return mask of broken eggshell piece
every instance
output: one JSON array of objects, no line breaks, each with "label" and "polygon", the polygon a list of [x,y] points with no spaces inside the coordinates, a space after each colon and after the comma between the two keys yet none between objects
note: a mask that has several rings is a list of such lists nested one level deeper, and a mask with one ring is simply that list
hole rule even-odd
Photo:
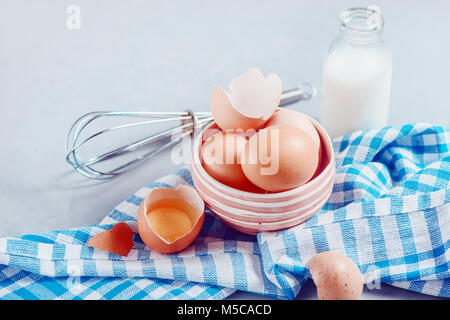
[{"label": "broken eggshell piece", "polygon": [[266,123],[276,110],[280,102],[281,92],[281,81],[278,76],[274,74],[269,74],[265,79],[258,68],[249,68],[245,73],[231,81],[229,85],[230,94],[218,86],[213,86],[211,97],[211,112],[214,119],[217,124],[222,130],[233,129],[241,129],[245,131],[251,129],[256,130],[262,127]]},{"label": "broken eggshell piece", "polygon": [[97,234],[90,238],[86,245],[97,249],[106,251],[114,253],[123,256],[127,256],[133,246],[132,238],[134,233],[130,226],[123,222],[121,222],[116,224],[110,229]]},{"label": "broken eggshell piece", "polygon": [[[172,188],[155,188],[146,196],[139,209],[137,220],[138,232],[144,243],[151,249],[161,253],[172,253],[181,251],[192,243],[198,235],[202,227],[204,219],[204,203],[195,189],[185,185],[182,185],[174,189]],[[150,221],[149,217],[154,209],[163,209],[158,211],[158,214],[168,215],[172,213],[175,216],[160,216]],[[177,237],[173,237],[173,230],[185,231]],[[186,218],[189,224],[186,228]],[[172,236],[166,236],[172,233]],[[173,210],[169,209],[173,206]],[[164,205],[160,206],[161,202]],[[180,221],[173,221],[177,219]]]}]

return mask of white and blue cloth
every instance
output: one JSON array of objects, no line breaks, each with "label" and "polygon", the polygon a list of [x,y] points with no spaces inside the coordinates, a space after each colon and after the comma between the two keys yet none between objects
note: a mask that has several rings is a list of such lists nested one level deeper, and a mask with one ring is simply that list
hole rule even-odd
[{"label": "white and blue cloth", "polygon": [[[318,252],[334,250],[344,253],[358,265],[367,283],[375,286],[378,281],[426,294],[450,298],[449,248],[450,236],[450,129],[426,124],[413,124],[400,127],[388,127],[380,130],[358,131],[334,140],[337,170],[333,192],[328,202],[320,212],[301,225],[282,231],[248,236],[228,228],[207,209],[204,225],[198,238],[190,247],[178,254],[161,255],[145,247],[136,231],[136,217],[140,203],[152,187],[192,184],[189,170],[183,168],[140,190],[118,206],[99,224],[81,228],[0,239],[0,299],[223,299],[237,290],[244,290],[282,299],[293,299],[310,276],[307,266],[308,259]],[[85,246],[91,236],[109,228],[117,222],[127,222],[135,232],[133,249],[126,258]]]}]

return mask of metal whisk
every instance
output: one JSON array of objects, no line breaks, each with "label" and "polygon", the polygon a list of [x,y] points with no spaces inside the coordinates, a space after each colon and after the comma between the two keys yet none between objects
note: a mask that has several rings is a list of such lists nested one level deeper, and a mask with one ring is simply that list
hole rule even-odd
[{"label": "metal whisk", "polygon": [[[66,160],[79,173],[91,179],[109,179],[128,171],[166,149],[177,144],[184,138],[192,134],[197,130],[213,121],[212,117],[210,112],[193,112],[189,110],[182,112],[137,112],[115,111],[96,111],[85,114],[76,120],[71,127],[68,134],[66,148],[67,152]],[[112,150],[103,152],[99,155],[90,156],[86,161],[80,155],[80,148],[90,144],[97,153],[98,147],[94,141],[108,133],[128,128],[144,127],[150,125],[159,125],[178,121],[177,125],[129,143],[116,147]],[[315,95],[315,87],[306,83],[297,88],[285,91],[281,94],[280,106],[285,106],[301,100],[308,100]],[[121,124],[94,131],[92,133],[84,134],[102,119],[116,119],[140,118],[144,121]],[[94,167],[109,161],[128,158],[110,168],[103,169]],[[134,156],[130,161],[129,156]]]}]

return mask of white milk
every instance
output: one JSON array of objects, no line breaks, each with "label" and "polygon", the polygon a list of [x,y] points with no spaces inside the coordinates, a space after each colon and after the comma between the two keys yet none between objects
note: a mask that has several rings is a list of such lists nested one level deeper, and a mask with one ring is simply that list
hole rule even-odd
[{"label": "white milk", "polygon": [[341,36],[334,41],[324,62],[323,69],[323,86],[320,121],[333,138],[360,129],[367,129],[380,128],[387,125],[389,109],[392,68],[392,58],[389,50],[379,36],[379,31],[373,34],[367,33],[361,34],[354,31],[350,32],[341,26]]},{"label": "white milk", "polygon": [[379,128],[387,125],[389,109],[392,67],[392,60],[389,52],[372,51],[347,47],[332,52],[325,62],[323,68],[323,92],[321,108],[321,122],[332,137],[336,137],[360,129],[368,129]]}]

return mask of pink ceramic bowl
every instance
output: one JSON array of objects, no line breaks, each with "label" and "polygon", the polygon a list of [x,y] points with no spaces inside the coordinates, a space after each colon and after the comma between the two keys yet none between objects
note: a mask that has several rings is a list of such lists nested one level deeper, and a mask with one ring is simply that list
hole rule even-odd
[{"label": "pink ceramic bowl", "polygon": [[326,202],[332,189],[333,185],[331,180],[322,190],[309,200],[303,201],[288,210],[271,213],[266,213],[262,210],[247,210],[235,207],[224,205],[217,193],[215,196],[207,195],[205,191],[194,179],[194,183],[196,184],[197,190],[202,198],[208,205],[209,208],[219,215],[225,215],[233,219],[249,222],[255,222],[259,223],[268,222],[278,222],[302,215],[306,215],[314,211],[314,214],[318,203]]},{"label": "pink ceramic bowl", "polygon": [[201,157],[200,153],[204,135],[211,129],[216,128],[214,123],[205,128],[195,140],[193,150],[192,177],[195,185],[200,195],[213,212],[226,223],[235,229],[247,233],[254,234],[261,231],[273,231],[293,226],[299,224],[320,210],[327,201],[332,189],[335,172],[335,166],[334,155],[331,140],[321,125],[314,120],[310,119],[316,128],[321,138],[321,163],[318,172],[309,182],[295,189],[277,193],[253,193],[235,189],[221,183],[210,176],[201,165]]},{"label": "pink ceramic bowl", "polygon": [[303,222],[312,216],[320,210],[326,202],[328,198],[331,193],[331,188],[328,193],[326,193],[324,198],[306,213],[299,215],[289,219],[273,222],[250,222],[239,220],[234,219],[230,217],[224,213],[220,213],[220,211],[213,211],[221,220],[234,229],[245,233],[252,234],[256,234],[259,232],[267,231],[265,232],[275,231],[295,226]]}]

